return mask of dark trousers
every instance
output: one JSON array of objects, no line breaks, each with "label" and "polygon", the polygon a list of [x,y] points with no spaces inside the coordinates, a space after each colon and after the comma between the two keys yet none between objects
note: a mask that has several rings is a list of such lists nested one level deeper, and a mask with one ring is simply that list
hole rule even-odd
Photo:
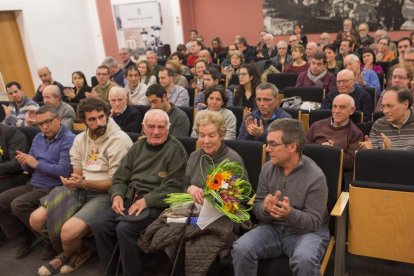
[{"label": "dark trousers", "polygon": [[47,195],[52,188],[37,188],[31,185],[29,181],[25,185],[12,188],[0,194],[0,224],[7,237],[11,237],[27,233],[30,228],[29,222],[30,214],[40,206],[39,199],[44,196]]},{"label": "dark trousers", "polygon": [[137,243],[141,232],[152,222],[160,216],[162,210],[160,209],[151,208],[149,216],[145,219],[139,222],[134,223],[121,221],[116,221],[117,216],[112,209],[108,209],[104,214],[102,214],[95,224],[91,226],[100,260],[105,269],[109,264],[108,274],[112,275],[115,273],[118,261],[118,256],[117,254],[109,265],[111,257],[116,245],[116,239],[119,243],[119,252],[121,260],[122,270],[122,276],[134,276],[139,275],[142,268],[141,253]]},{"label": "dark trousers", "polygon": [[19,174],[11,177],[0,179],[0,193],[1,193],[9,189],[23,185],[29,181],[29,175],[23,174]]}]

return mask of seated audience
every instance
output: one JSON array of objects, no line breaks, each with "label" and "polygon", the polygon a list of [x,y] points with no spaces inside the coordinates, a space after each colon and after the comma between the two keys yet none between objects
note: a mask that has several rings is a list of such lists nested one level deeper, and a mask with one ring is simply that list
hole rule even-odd
[{"label": "seated audience", "polygon": [[311,62],[310,61],[315,53],[318,51],[318,47],[316,42],[311,41],[306,44],[305,55],[305,60],[309,62]]},{"label": "seated audience", "polygon": [[95,96],[99,97],[108,103],[108,96],[109,90],[113,87],[118,85],[110,80],[110,74],[109,69],[107,66],[101,65],[97,67],[96,72],[96,76],[98,83],[92,90],[91,93],[87,92],[85,92],[85,96],[88,97]]},{"label": "seated audience", "polygon": [[373,42],[374,44],[374,39],[373,37],[369,35],[369,25],[366,23],[360,23],[358,27],[358,34],[356,37],[356,43],[358,47],[357,51],[360,56],[362,52],[365,49],[369,48],[369,47]]},{"label": "seated audience", "polygon": [[55,85],[48,85],[43,91],[43,100],[45,104],[50,104],[56,108],[59,115],[61,124],[67,128],[72,129],[73,124],[76,119],[76,114],[73,107],[67,103],[63,102],[61,96],[62,98],[59,88]]},{"label": "seated audience", "polygon": [[[143,267],[140,249],[137,242],[140,235],[152,221],[158,218],[161,213],[167,206],[164,200],[168,194],[184,190],[183,178],[188,156],[181,143],[169,134],[169,118],[165,112],[160,110],[150,110],[145,114],[143,122],[143,132],[146,136],[137,141],[128,152],[121,164],[114,174],[112,180],[112,185],[109,190],[110,200],[106,197],[108,204],[112,203],[112,207],[107,207],[96,219],[91,225],[95,239],[98,253],[103,268],[108,268],[108,274],[113,276],[116,271],[118,263],[116,259],[111,261],[113,252],[119,245],[119,253],[123,276],[141,275]],[[135,217],[147,213],[140,221],[131,223],[122,219],[123,215]]]},{"label": "seated audience", "polygon": [[28,97],[27,97],[22,89],[21,85],[17,82],[13,81],[6,84],[6,89],[8,96],[10,102],[8,106],[2,105],[5,116],[3,123],[19,127],[22,126],[33,126],[36,124],[35,115],[34,117],[35,112],[39,107],[39,105]]},{"label": "seated audience", "polygon": [[264,165],[260,174],[258,187],[253,207],[253,212],[259,224],[233,243],[232,255],[234,271],[236,276],[246,275],[257,275],[259,261],[280,256],[284,253],[289,259],[289,265],[294,275],[320,275],[320,264],[329,241],[330,237],[328,225],[329,218],[327,208],[328,190],[324,174],[314,161],[301,153],[306,139],[302,123],[296,120],[287,119],[273,121],[268,128],[268,133],[266,137],[267,145],[266,149],[271,159]]},{"label": "seated audience", "polygon": [[149,86],[157,82],[156,74],[155,76],[153,73],[152,67],[149,62],[150,61],[144,60],[137,62],[137,67],[139,71],[140,75],[140,78],[139,83],[144,85]]},{"label": "seated audience", "polygon": [[131,59],[133,51],[132,49],[128,48],[120,48],[118,52],[119,57],[121,61],[119,65],[121,69],[125,70],[131,66],[136,66],[136,65]]},{"label": "seated audience", "polygon": [[165,67],[169,68],[173,70],[175,75],[174,78],[174,84],[180,86],[187,88],[189,87],[189,84],[186,78],[182,75],[181,66],[180,64],[172,60],[168,60]]},{"label": "seated audience", "polygon": [[[374,34],[374,43],[370,45],[370,48],[374,49],[374,51],[376,50],[379,40],[384,37],[389,37],[387,33],[384,29],[378,29]],[[390,42],[388,48],[396,54],[397,54],[397,47],[394,42]]]},{"label": "seated audience", "polygon": [[[214,86],[219,84],[220,78],[220,74],[217,70],[213,69],[208,69],[204,71],[204,88],[207,89],[210,87]],[[195,107],[199,110],[204,109],[202,108],[206,107],[204,100],[204,95],[206,90],[202,90],[204,91],[199,92],[197,96],[197,99],[195,99]],[[229,106],[233,106],[233,98],[234,96],[232,91],[228,89],[225,89],[225,93],[227,102],[226,106],[229,107]]]},{"label": "seated audience", "polygon": [[256,99],[257,109],[246,115],[244,119],[240,128],[239,134],[237,138],[239,140],[254,140],[259,141],[266,142],[267,133],[268,127],[272,122],[278,119],[285,118],[291,118],[291,115],[286,112],[278,107],[279,103],[278,90],[276,86],[270,83],[262,83],[257,86],[256,91]]},{"label": "seated audience", "polygon": [[211,41],[210,53],[212,57],[214,63],[219,64],[221,63],[219,62],[223,60],[226,58],[227,52],[226,48],[225,48],[223,43],[220,37],[216,37],[211,40]]},{"label": "seated audience", "polygon": [[[397,86],[401,88],[401,89],[405,89],[410,90],[411,86],[411,81],[413,77],[413,72],[411,68],[405,65],[402,65],[398,64],[394,66],[389,70],[389,75],[388,86]],[[382,111],[382,100],[384,92],[382,92],[377,102],[375,109],[376,112]],[[413,92],[411,89],[411,93],[413,96]]]},{"label": "seated audience", "polygon": [[333,100],[337,95],[342,94],[348,94],[354,99],[356,110],[363,112],[364,122],[367,122],[371,120],[372,106],[372,101],[370,95],[362,88],[356,85],[354,73],[348,69],[344,69],[338,73],[336,82],[337,84],[337,91],[332,92],[326,95],[321,105],[321,109],[332,109]]},{"label": "seated audience", "polygon": [[293,59],[291,55],[287,53],[287,49],[288,45],[285,41],[279,41],[277,44],[277,55],[273,58],[272,59],[272,64],[279,72],[284,73],[285,71],[286,66],[292,63],[293,63]]},{"label": "seated audience", "polygon": [[336,39],[335,40],[335,44],[338,46],[342,43],[340,42],[346,39],[355,40],[355,37],[357,37],[357,34],[354,28],[353,27],[352,20],[347,18],[348,19],[344,19],[343,24],[343,30],[337,33]]},{"label": "seated audience", "polygon": [[192,67],[196,66],[195,65],[196,60],[199,58],[198,55],[201,50],[203,47],[202,43],[199,41],[193,41],[189,50],[190,54],[187,58],[187,66]]},{"label": "seated audience", "polygon": [[181,65],[181,71],[183,75],[191,75],[191,71],[189,67],[185,66],[186,62],[186,57],[183,53],[179,52],[174,52],[169,58],[169,60],[171,60]]},{"label": "seated audience", "polygon": [[228,83],[227,87],[234,83],[230,83],[232,79],[233,75],[238,74],[241,66],[244,62],[245,60],[243,55],[240,51],[236,50],[232,52],[229,49],[229,54],[228,58],[230,59],[230,64],[222,68],[222,72],[226,77],[226,82]]},{"label": "seated audience", "polygon": [[304,60],[305,48],[301,45],[300,44],[292,46],[292,53],[293,63],[286,66],[285,73],[294,73],[298,74],[302,72],[306,72],[309,66],[309,64]]},{"label": "seated audience", "polygon": [[353,53],[355,45],[354,41],[350,40],[351,39],[346,39],[341,41],[338,52],[336,56],[336,58],[337,62],[341,64],[341,66],[343,65],[343,61],[346,56],[352,53]]},{"label": "seated audience", "polygon": [[189,106],[189,96],[188,91],[184,88],[180,86],[174,84],[174,73],[170,68],[166,68],[164,67],[159,70],[159,74],[158,77],[160,85],[167,91],[168,101],[178,106]]},{"label": "seated audience", "polygon": [[351,182],[354,164],[355,151],[359,149],[359,144],[364,138],[363,134],[350,118],[350,117],[355,111],[355,103],[353,98],[346,94],[339,94],[334,98],[332,106],[332,116],[328,118],[316,122],[312,124],[307,134],[307,142],[311,144],[320,144],[330,146],[335,146],[344,150],[344,156],[343,165],[345,184],[345,190],[349,190],[347,185]]},{"label": "seated audience", "polygon": [[298,76],[296,83],[296,87],[320,87],[324,89],[326,94],[333,91],[337,89],[335,76],[331,73],[327,71],[326,66],[326,58],[324,52],[316,52],[313,56],[310,61],[310,65],[307,71],[301,72]]},{"label": "seated audience", "polygon": [[362,70],[371,70],[378,74],[384,73],[382,66],[378,65],[376,62],[376,57],[374,51],[370,48],[366,48],[361,51],[361,55],[362,59],[363,62],[361,66]]},{"label": "seated audience", "polygon": [[[21,166],[17,160],[16,156],[16,152],[20,152],[27,153],[28,149],[28,145],[26,137],[17,127],[5,124],[0,124],[0,142],[1,148],[0,171],[0,194],[9,189],[26,184],[30,179],[28,174],[24,174]],[[0,119],[4,117],[4,113],[0,111]]]},{"label": "seated audience", "polygon": [[275,44],[274,36],[272,34],[268,33],[263,37],[263,39],[265,44],[260,55],[258,53],[257,55],[258,57],[273,58],[276,56],[277,56],[278,52],[277,48]]},{"label": "seated audience", "polygon": [[240,106],[246,108],[250,111],[253,111],[256,107],[255,94],[257,86],[260,82],[257,70],[255,66],[251,64],[242,64],[238,73],[239,79],[239,86],[235,94],[233,101],[233,106]]},{"label": "seated audience", "polygon": [[328,71],[336,76],[339,71],[343,68],[343,63],[342,61],[338,62],[336,59],[336,48],[334,44],[329,44],[325,46],[324,45],[323,51],[325,54],[327,62],[327,69]]},{"label": "seated audience", "polygon": [[365,141],[360,143],[361,148],[366,149],[382,149],[405,150],[414,151],[414,114],[412,109],[413,99],[410,91],[399,87],[391,86],[392,87],[387,87],[383,94],[382,105],[381,104],[382,110],[385,116],[375,121],[372,127],[369,137],[365,135]]},{"label": "seated audience", "polygon": [[128,103],[134,105],[148,105],[145,94],[147,87],[144,83],[140,83],[140,73],[136,66],[130,66],[126,69],[125,73],[125,77],[127,81],[127,84],[124,89],[126,93],[128,99]]},{"label": "seated audience", "polygon": [[303,29],[303,25],[299,24],[295,24],[293,30],[294,35],[296,35],[298,39],[298,43],[304,46],[308,44],[308,40],[306,35],[302,33]]},{"label": "seated audience", "polygon": [[[222,72],[224,75],[224,71],[223,73],[225,67],[230,65],[231,57],[232,53],[235,51],[237,51],[237,47],[233,44],[232,44],[228,46],[227,53],[226,57],[223,60],[220,65],[221,67]],[[243,59],[245,58],[242,55]]]},{"label": "seated audience", "polygon": [[29,223],[29,218],[31,213],[40,206],[40,198],[47,195],[54,187],[62,185],[60,177],[69,177],[72,169],[69,156],[69,151],[72,145],[75,136],[71,131],[61,124],[59,115],[55,107],[46,104],[40,107],[36,112],[36,122],[39,127],[41,132],[36,135],[33,140],[32,145],[28,154],[17,150],[15,158],[24,170],[31,173],[31,179],[24,185],[9,189],[0,194],[0,225],[7,237],[18,237],[18,246],[15,253],[15,258],[20,259],[25,257],[32,251],[31,244],[36,240],[36,236],[32,232]]},{"label": "seated audience", "polygon": [[[64,208],[60,206],[53,206],[53,200],[49,199],[45,205],[40,207],[30,215],[30,227],[40,234],[47,220],[53,220],[48,222],[48,234],[56,251],[61,253],[38,269],[39,275],[67,274],[76,270],[93,255],[93,251],[85,246],[84,238],[91,232],[91,228],[102,215],[110,206],[107,193],[111,186],[114,173],[118,168],[132,144],[131,140],[109,116],[109,106],[99,98],[93,97],[81,101],[77,110],[79,118],[87,126],[87,130],[77,135],[70,150],[70,163],[73,168],[72,174],[61,175],[60,179],[64,187],[75,188],[78,194],[83,193],[86,198],[81,207],[60,226],[60,232],[56,233],[57,224],[61,222],[50,214],[56,214],[52,208]],[[69,210],[59,210],[64,211],[69,212]]]},{"label": "seated audience", "polygon": [[109,92],[109,101],[111,108],[110,115],[118,126],[125,132],[129,132],[140,133],[141,131],[142,118],[141,114],[138,109],[135,108],[128,105],[128,98],[126,93],[124,89],[120,87],[113,87]]},{"label": "seated audience", "polygon": [[262,51],[265,45],[264,38],[264,36],[268,33],[264,30],[260,30],[259,35],[259,42],[256,44],[255,49],[257,54],[262,53]]},{"label": "seated audience", "polygon": [[390,38],[386,37],[381,37],[383,38],[380,38],[377,44],[376,51],[375,49],[376,55],[376,60],[379,61],[384,62],[388,62],[394,59],[395,58],[395,54],[394,51],[390,50],[389,47],[391,41]]},{"label": "seated audience", "polygon": [[63,97],[64,93],[64,88],[62,84],[54,80],[52,76],[52,72],[50,71],[48,67],[44,66],[45,67],[40,67],[37,71],[39,77],[42,83],[38,88],[37,88],[35,96],[31,99],[36,102],[43,102],[43,98],[42,93],[45,87],[52,84],[58,86]]},{"label": "seated audience", "polygon": [[243,55],[245,60],[247,61],[252,58],[255,58],[256,56],[256,52],[255,47],[248,45],[246,38],[242,37],[239,37],[235,39],[235,44],[238,50],[238,51],[242,52]]},{"label": "seated audience", "polygon": [[[205,110],[218,112],[222,114],[225,121],[227,130],[224,136],[224,139],[229,140],[235,140],[237,131],[236,127],[237,125],[237,120],[233,112],[226,108],[225,108],[227,100],[224,87],[220,85],[215,85],[206,89],[205,94],[204,101],[207,108],[204,110],[198,112],[196,118],[200,114],[205,112]],[[191,136],[193,137],[197,137],[197,133],[194,126]]]},{"label": "seated audience", "polygon": [[398,40],[397,45],[398,56],[393,60],[390,61],[388,65],[388,68],[390,68],[395,65],[398,64],[404,64],[404,56],[405,52],[409,50],[412,46],[411,41],[408,37],[403,37]]},{"label": "seated audience", "polygon": [[199,91],[204,90],[204,86],[203,82],[204,74],[203,72],[208,68],[208,63],[206,60],[202,59],[198,59],[194,64],[195,72],[194,78],[191,80],[189,84],[190,84],[191,88],[199,90]]},{"label": "seated audience", "polygon": [[329,33],[324,32],[320,34],[318,47],[318,51],[325,51],[322,49],[324,49],[326,45],[332,44],[332,42],[331,37]]},{"label": "seated audience", "polygon": [[121,87],[124,87],[125,85],[124,77],[125,71],[126,70],[122,69],[119,67],[117,62],[113,57],[109,56],[110,57],[105,57],[101,65],[103,65],[109,68],[110,78],[111,82],[112,81]]},{"label": "seated audience", "polygon": [[65,88],[64,91],[64,96],[66,96],[62,99],[67,102],[75,103],[79,103],[80,100],[86,97],[84,92],[91,92],[92,88],[88,86],[88,84],[85,76],[83,72],[80,71],[76,71],[72,73],[72,84],[75,86],[72,88]]},{"label": "seated audience", "polygon": [[[146,54],[146,60],[148,61],[149,67],[147,66],[147,70],[149,70],[148,68],[151,68],[151,71],[154,76],[158,76],[158,74],[159,70],[163,67],[158,64],[158,57],[156,53],[152,51],[147,51]],[[141,75],[145,76],[145,74],[143,74]]]},{"label": "seated audience", "polygon": [[344,58],[344,67],[350,70],[354,73],[354,77],[356,86],[363,88],[374,88],[376,92],[377,98],[381,92],[380,82],[378,76],[374,71],[369,69],[365,69],[361,70],[361,63],[359,57],[353,54],[350,54]]},{"label": "seated audience", "polygon": [[164,111],[168,114],[169,118],[170,125],[169,129],[169,133],[174,136],[188,136],[190,132],[190,121],[186,113],[172,103],[168,101],[167,92],[164,87],[158,84],[154,84],[149,86],[146,93],[147,101],[151,105],[151,109],[160,109]]}]

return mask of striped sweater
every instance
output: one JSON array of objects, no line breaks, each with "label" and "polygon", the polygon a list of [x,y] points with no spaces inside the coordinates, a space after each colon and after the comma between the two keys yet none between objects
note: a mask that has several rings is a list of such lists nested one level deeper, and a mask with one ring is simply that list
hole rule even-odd
[{"label": "striped sweater", "polygon": [[383,140],[380,134],[383,133],[390,139],[391,143],[391,149],[398,150],[414,150],[414,113],[410,108],[410,115],[406,121],[400,129],[388,122],[385,117],[378,119],[373,125],[370,133],[370,137],[372,141],[373,148],[383,148]]}]

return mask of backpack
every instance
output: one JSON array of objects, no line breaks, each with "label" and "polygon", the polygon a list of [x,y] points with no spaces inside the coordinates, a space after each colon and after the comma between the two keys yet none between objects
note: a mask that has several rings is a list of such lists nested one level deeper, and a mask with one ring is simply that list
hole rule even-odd
[{"label": "backpack", "polygon": [[286,108],[295,109],[299,110],[301,106],[302,102],[302,100],[300,96],[292,96],[294,97],[284,98],[282,99],[280,105],[281,108]]}]

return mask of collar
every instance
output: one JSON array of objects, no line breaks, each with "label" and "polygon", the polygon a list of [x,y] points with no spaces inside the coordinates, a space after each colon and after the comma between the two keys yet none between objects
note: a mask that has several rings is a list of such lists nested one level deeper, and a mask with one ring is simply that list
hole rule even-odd
[{"label": "collar", "polygon": [[349,124],[350,120],[350,118],[348,118],[348,120],[344,123],[339,126],[335,126],[334,123],[333,116],[330,116],[330,126],[333,128],[341,128]]},{"label": "collar", "polygon": [[63,133],[63,131],[62,131],[64,127],[62,124],[59,130],[55,136],[51,139],[49,140],[42,132],[42,135],[46,141],[46,142],[51,143],[56,140],[60,138],[60,133]]},{"label": "collar", "polygon": [[401,125],[401,127],[398,126],[398,125],[391,123],[392,126],[398,129],[399,129],[405,125],[409,119],[411,115],[411,110],[409,110],[409,112],[407,116]]}]

